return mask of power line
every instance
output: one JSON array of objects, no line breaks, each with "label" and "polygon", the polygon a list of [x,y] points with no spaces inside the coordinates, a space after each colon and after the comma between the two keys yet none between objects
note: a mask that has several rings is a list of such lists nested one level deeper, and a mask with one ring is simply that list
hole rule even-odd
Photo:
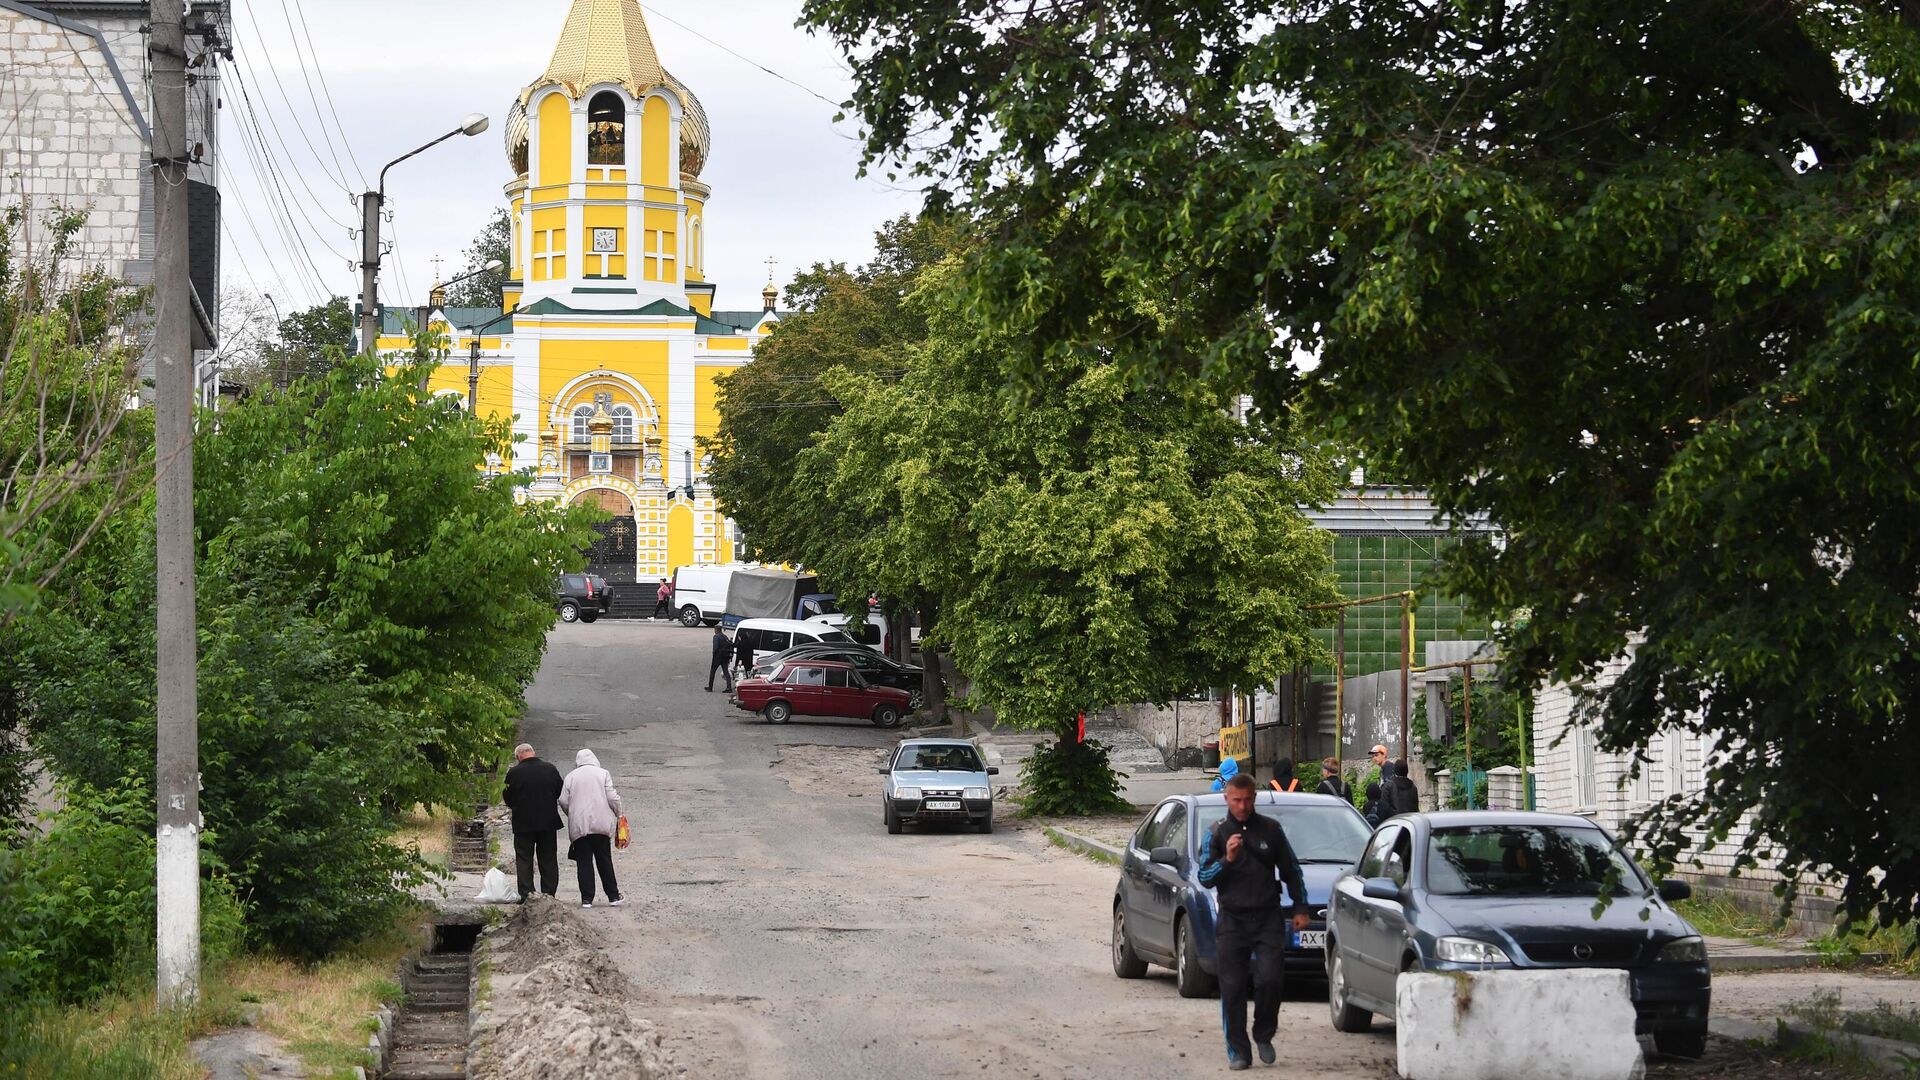
[{"label": "power line", "polygon": [[791,78],[747,57],[728,46],[712,38],[647,4],[640,4],[644,10],[659,17],[744,62],[838,109],[843,103],[834,101]]},{"label": "power line", "polygon": [[[271,151],[260,125],[260,118],[264,114],[267,127],[272,130],[288,162],[294,162],[296,157],[286,142],[271,113],[256,107],[246,86],[248,82],[256,82],[250,66],[244,59],[244,54],[236,54],[239,58],[234,74],[235,85],[240,88],[242,100],[260,137],[261,146],[271,160]],[[295,169],[294,174],[315,206],[322,206],[320,198],[306,181],[305,170]],[[333,218],[322,209],[322,215],[340,229],[351,229],[350,225]],[[342,184],[342,191],[350,195],[346,188]],[[244,70],[245,79],[240,78]]]},{"label": "power line", "polygon": [[[344,176],[326,173],[326,166],[313,144],[309,135],[300,119],[298,111],[292,107],[290,96],[287,92],[277,70],[270,61],[262,57],[280,92],[295,126],[324,175],[338,184],[345,194],[353,194],[345,181]],[[253,26],[258,39],[264,44],[265,36],[252,12],[252,4],[242,4],[248,14],[249,21]],[[251,70],[248,78],[252,79]],[[289,152],[290,159],[294,156]]]},{"label": "power line", "polygon": [[307,51],[315,56],[314,68],[315,74],[319,80],[336,128],[340,132],[342,145],[346,148],[349,160],[353,165],[363,190],[367,185],[364,171],[359,165],[352,149],[351,142],[347,137],[344,126],[339,117],[329,87],[319,63],[317,52],[314,48],[303,7],[295,0],[294,9],[299,14],[302,33],[307,45]]},{"label": "power line", "polygon": [[[312,80],[307,71],[306,50],[300,49],[298,41],[293,39],[294,25],[286,0],[280,0],[280,6],[289,31],[289,35],[294,44],[294,51],[301,70],[308,97],[336,169],[344,179],[344,169],[334,148],[333,140],[329,134],[325,116],[321,114],[318,100],[314,93]],[[340,132],[341,142],[346,142],[343,128]],[[318,60],[316,56],[313,67],[318,68]],[[304,14],[301,22],[304,26]],[[364,176],[361,183],[364,187]]]},{"label": "power line", "polygon": [[[287,199],[284,184],[284,177],[259,125],[259,111],[252,102],[245,83],[236,76],[235,82],[239,88],[270,177],[280,192],[283,204],[290,204],[297,208],[323,249],[338,258],[351,262],[350,257],[342,254],[328,245],[323,238],[324,233],[307,212],[307,204]],[[345,230],[349,227],[332,218],[321,209],[322,216],[336,227]],[[317,203],[317,198],[302,177],[302,186]]]},{"label": "power line", "polygon": [[[247,124],[250,114],[238,124],[241,135],[241,143],[253,168],[256,181],[266,199],[271,218],[289,254],[298,253],[300,260],[294,263],[296,270],[303,268],[309,272],[315,291],[320,291],[319,283],[324,279],[317,269],[293,219],[286,197],[271,167],[270,158],[265,157],[264,139],[259,133],[257,123]],[[242,101],[246,97],[243,88]]]}]

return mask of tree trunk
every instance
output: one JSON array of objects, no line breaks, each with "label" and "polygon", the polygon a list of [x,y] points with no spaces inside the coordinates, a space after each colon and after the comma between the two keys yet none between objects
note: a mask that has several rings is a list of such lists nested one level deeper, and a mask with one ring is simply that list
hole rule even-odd
[{"label": "tree trunk", "polygon": [[935,601],[927,601],[920,609],[919,613],[922,630],[922,652],[924,706],[928,715],[937,723],[946,723],[949,719],[949,712],[944,694],[940,653],[928,644],[927,634],[934,624],[937,608]]}]

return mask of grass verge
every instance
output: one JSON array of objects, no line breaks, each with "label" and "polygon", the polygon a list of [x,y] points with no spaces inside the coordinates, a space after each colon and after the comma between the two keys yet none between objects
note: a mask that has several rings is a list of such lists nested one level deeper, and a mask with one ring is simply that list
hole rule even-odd
[{"label": "grass verge", "polygon": [[1776,919],[1750,910],[1722,897],[1697,897],[1677,902],[1674,906],[1682,916],[1704,935],[1752,940],[1771,943],[1779,941],[1782,926]]},{"label": "grass verge", "polygon": [[1864,953],[1884,953],[1889,957],[1887,966],[1909,976],[1920,975],[1920,950],[1916,950],[1916,930],[1914,924],[1893,928],[1880,928],[1842,935],[1831,931],[1813,940],[1810,945],[1832,961],[1845,962],[1854,960]]},{"label": "grass verge", "polygon": [[1081,845],[1069,839],[1053,826],[1044,826],[1043,832],[1049,842],[1055,846],[1108,865],[1119,865],[1118,860],[1101,850]]}]

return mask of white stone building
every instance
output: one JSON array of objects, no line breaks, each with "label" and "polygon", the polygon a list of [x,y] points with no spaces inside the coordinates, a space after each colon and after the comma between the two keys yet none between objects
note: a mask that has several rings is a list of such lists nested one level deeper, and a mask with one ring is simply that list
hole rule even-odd
[{"label": "white stone building", "polygon": [[[65,268],[69,270],[98,267],[133,284],[150,283],[154,256],[154,204],[149,154],[152,114],[148,59],[148,4],[141,0],[38,0],[34,3],[0,0],[0,205],[26,212],[13,240],[15,258],[47,250],[49,216],[65,209],[86,215]],[[214,344],[220,249],[217,118],[221,107],[218,51],[228,43],[230,20],[227,1],[194,3],[188,18],[188,141],[197,158],[188,168],[190,269],[195,301],[194,344],[203,361]]]},{"label": "white stone building", "polygon": [[[1596,732],[1574,721],[1581,690],[1556,684],[1535,695],[1533,750],[1537,810],[1585,816],[1616,832],[1627,821],[1667,798],[1701,792],[1715,757],[1717,741],[1695,732],[1667,730],[1638,751],[1643,764],[1634,776],[1632,753],[1610,753],[1598,749]],[[1675,873],[1757,911],[1773,911],[1779,903],[1773,892],[1782,875],[1763,865],[1731,877],[1735,856],[1750,833],[1743,822],[1723,843],[1711,846],[1700,832],[1692,855],[1683,857]],[[1795,906],[1795,919],[1807,928],[1820,929],[1832,924],[1835,908],[1830,892],[1808,882]],[[1628,660],[1623,657],[1604,667],[1596,683],[1602,687],[1624,673]]]}]

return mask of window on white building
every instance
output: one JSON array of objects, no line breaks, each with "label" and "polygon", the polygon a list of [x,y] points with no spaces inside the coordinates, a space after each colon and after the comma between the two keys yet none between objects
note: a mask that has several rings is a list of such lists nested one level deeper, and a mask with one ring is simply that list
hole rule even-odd
[{"label": "window on white building", "polygon": [[1686,793],[1686,764],[1685,760],[1686,732],[1679,729],[1670,729],[1665,736],[1664,770],[1665,778],[1665,797],[1669,798]]},{"label": "window on white building", "polygon": [[594,411],[593,405],[583,404],[575,408],[571,414],[571,420],[570,441],[579,442],[585,442],[592,436],[589,424]]},{"label": "window on white building", "polygon": [[617,405],[611,411],[612,425],[611,438],[616,443],[632,443],[636,441],[636,415],[632,407],[625,405]]},{"label": "window on white building", "polygon": [[1598,780],[1591,732],[1585,727],[1576,725],[1569,730],[1569,740],[1572,745],[1572,761],[1574,796],[1575,806],[1580,809],[1598,808]]}]

